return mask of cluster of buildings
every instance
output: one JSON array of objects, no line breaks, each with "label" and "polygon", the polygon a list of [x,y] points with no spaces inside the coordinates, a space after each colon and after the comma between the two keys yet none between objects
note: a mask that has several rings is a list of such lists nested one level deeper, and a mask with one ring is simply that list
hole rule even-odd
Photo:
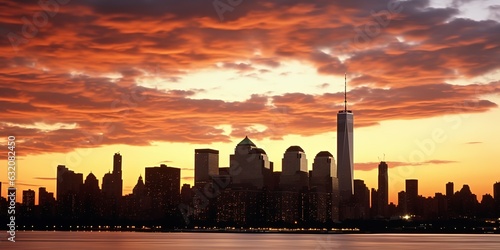
[{"label": "cluster of buildings", "polygon": [[[122,157],[118,152],[113,157],[113,171],[103,175],[101,188],[95,175],[91,173],[84,180],[83,174],[75,172],[62,165],[57,167],[57,190],[56,197],[42,186],[39,190],[39,203],[35,206],[35,190],[24,190],[19,219],[21,223],[79,225],[142,225],[191,226],[292,227],[296,226],[321,227],[340,221],[354,220],[402,218],[443,219],[467,217],[480,217],[487,218],[500,217],[500,183],[494,183],[494,196],[484,195],[480,203],[466,184],[456,193],[452,182],[446,185],[446,194],[437,193],[434,197],[423,197],[419,195],[418,180],[406,180],[406,190],[398,193],[398,205],[389,202],[388,164],[382,160],[378,167],[378,188],[369,189],[362,180],[353,180],[353,112],[348,110],[346,101],[345,108],[337,113],[337,158],[327,151],[318,152],[313,159],[311,171],[305,151],[299,146],[290,146],[284,153],[281,164],[282,171],[274,171],[274,163],[270,161],[265,151],[246,137],[236,146],[228,167],[219,167],[219,151],[212,149],[195,149],[194,186],[185,183],[181,188],[181,169],[164,165],[145,168],[145,179],[140,176],[131,194],[123,196]],[[6,199],[0,197],[0,211],[5,211]]]}]

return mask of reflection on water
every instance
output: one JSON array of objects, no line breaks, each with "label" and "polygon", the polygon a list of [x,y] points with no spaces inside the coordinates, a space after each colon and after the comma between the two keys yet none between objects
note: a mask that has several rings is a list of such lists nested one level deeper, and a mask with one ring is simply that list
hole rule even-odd
[{"label": "reflection on water", "polygon": [[95,250],[106,249],[127,250],[146,249],[150,250],[161,249],[191,250],[204,249],[280,249],[295,250],[316,249],[320,250],[333,249],[364,249],[405,250],[421,249],[436,250],[459,249],[500,249],[500,235],[442,235],[420,234],[336,234],[332,235],[318,234],[244,234],[222,233],[151,233],[129,232],[20,232],[16,236],[16,243],[7,242],[5,237],[0,240],[0,249],[24,249],[28,250],[55,249]]}]

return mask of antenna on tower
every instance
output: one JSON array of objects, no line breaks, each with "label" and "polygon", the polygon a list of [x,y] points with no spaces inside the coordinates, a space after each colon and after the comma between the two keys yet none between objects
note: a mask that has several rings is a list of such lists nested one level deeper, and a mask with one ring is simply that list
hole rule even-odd
[{"label": "antenna on tower", "polygon": [[383,155],[383,159],[385,162],[385,152]]},{"label": "antenna on tower", "polygon": [[344,91],[345,99],[345,111],[347,111],[347,103],[346,88],[346,84],[347,86],[346,79],[346,71],[345,73],[345,93]]}]

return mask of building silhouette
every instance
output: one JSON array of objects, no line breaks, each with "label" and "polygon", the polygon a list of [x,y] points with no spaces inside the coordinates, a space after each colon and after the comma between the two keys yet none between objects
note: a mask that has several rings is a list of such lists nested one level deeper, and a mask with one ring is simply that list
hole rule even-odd
[{"label": "building silhouette", "polygon": [[230,172],[232,184],[235,185],[246,188],[255,189],[261,189],[265,187],[272,187],[272,163],[270,162],[266,153],[263,149],[259,148],[246,136],[235,148],[234,154],[230,154]]},{"label": "building silhouette", "polygon": [[382,160],[378,166],[378,180],[377,201],[377,206],[378,210],[377,214],[378,216],[387,217],[388,215],[389,194],[388,185],[389,185],[388,180],[388,166],[386,162]]},{"label": "building silhouette", "polygon": [[114,192],[113,196],[119,199],[122,195],[123,189],[122,168],[122,157],[120,153],[115,153],[113,157],[113,167],[114,185],[113,192]]},{"label": "building silhouette", "polygon": [[312,197],[310,202],[311,212],[311,220],[318,222],[335,221],[339,221],[339,181],[336,175],[337,171],[337,167],[335,163],[335,159],[331,153],[327,151],[321,151],[316,156],[313,163],[310,179],[310,190],[311,188],[310,196]]},{"label": "building silhouette", "polygon": [[352,215],[348,216],[348,217],[356,219],[366,219],[370,218],[370,193],[369,188],[368,188],[363,180],[355,179],[354,182],[354,195],[353,197],[354,205],[352,208]]},{"label": "building silhouette", "polygon": [[180,169],[178,168],[170,167],[162,164],[158,167],[146,167],[145,172],[145,186],[147,191],[147,195],[151,198],[151,219],[168,219],[173,217],[179,213],[177,209],[180,202]]},{"label": "building silhouette", "polygon": [[353,194],[353,185],[354,187],[353,178],[354,171],[353,154],[353,115],[352,111],[347,109],[347,105],[346,90],[345,91],[345,103],[344,110],[339,111],[337,115],[337,149],[338,171],[337,175],[339,182],[339,186],[341,201],[345,202],[350,200]]},{"label": "building silhouette", "polygon": [[56,201],[54,195],[55,194],[51,192],[47,192],[46,188],[44,187],[40,187],[38,192],[39,196],[38,203],[40,210],[40,215],[42,218],[46,218],[51,219],[55,214],[56,205]]},{"label": "building silhouette", "polygon": [[500,218],[500,182],[496,182],[493,186],[493,195],[495,202],[495,204],[496,216]]},{"label": "building silhouette", "polygon": [[454,195],[454,183],[452,182],[448,182],[446,185],[446,195],[449,199],[450,198]]},{"label": "building silhouette", "polygon": [[74,171],[70,170],[63,165],[58,165],[57,170],[57,191],[56,195],[57,197],[57,213],[60,218],[68,221],[68,222],[72,221],[77,218],[78,214],[79,205],[78,200],[78,196],[81,187],[83,183],[83,173],[75,173]]},{"label": "building silhouette", "polygon": [[195,149],[195,186],[202,188],[207,184],[212,182],[212,177],[219,175],[219,151],[212,149]]},{"label": "building silhouette", "polygon": [[24,206],[30,210],[33,210],[35,206],[35,191],[30,189],[26,190],[24,190],[22,194],[22,202],[23,206]]},{"label": "building silhouette", "polygon": [[419,212],[418,206],[419,202],[418,201],[419,197],[418,192],[418,180],[414,179],[407,179],[405,185],[406,183],[406,201],[407,213],[414,215],[418,214]]},{"label": "building silhouette", "polygon": [[282,171],[280,175],[279,185],[282,190],[291,191],[296,191],[307,190],[309,186],[309,181],[307,161],[306,155],[303,149],[299,146],[290,146],[286,151],[282,159]]}]

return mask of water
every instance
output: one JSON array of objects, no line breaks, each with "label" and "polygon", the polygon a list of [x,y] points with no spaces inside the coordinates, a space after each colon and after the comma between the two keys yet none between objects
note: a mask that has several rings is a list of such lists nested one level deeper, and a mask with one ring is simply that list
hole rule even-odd
[{"label": "water", "polygon": [[43,250],[47,249],[74,250],[99,250],[103,249],[122,250],[130,250],[145,249],[149,250],[164,249],[187,250],[204,249],[260,249],[264,250],[271,249],[302,250],[315,249],[319,250],[334,249],[370,249],[399,250],[428,249],[432,250],[463,249],[500,249],[500,235],[475,235],[411,234],[336,234],[332,235],[316,234],[245,234],[223,233],[152,233],[130,232],[25,232],[19,231],[15,243],[7,242],[5,236],[0,241],[0,249]]}]

